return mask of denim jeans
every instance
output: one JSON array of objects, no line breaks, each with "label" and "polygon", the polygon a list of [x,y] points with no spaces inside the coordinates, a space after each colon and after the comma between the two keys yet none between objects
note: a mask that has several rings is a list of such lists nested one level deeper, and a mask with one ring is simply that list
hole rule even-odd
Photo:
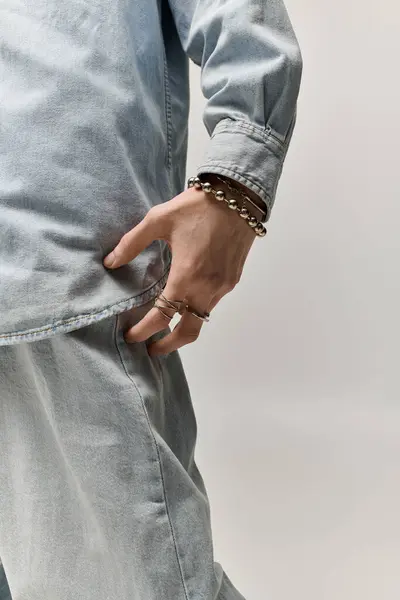
[{"label": "denim jeans", "polygon": [[[143,317],[153,302],[140,308],[107,318],[83,328],[34,342],[0,347],[0,491],[0,554],[14,600],[198,600],[243,600],[219,564],[214,562],[209,505],[203,481],[195,462],[196,421],[189,390],[178,352],[151,358],[144,343],[126,344],[122,332]],[[156,339],[166,334],[168,329],[155,335]]]}]

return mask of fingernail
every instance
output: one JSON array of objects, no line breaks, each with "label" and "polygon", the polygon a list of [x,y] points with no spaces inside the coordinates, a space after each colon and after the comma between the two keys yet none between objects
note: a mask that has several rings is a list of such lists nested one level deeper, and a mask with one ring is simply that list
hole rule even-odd
[{"label": "fingernail", "polygon": [[109,268],[112,267],[115,259],[114,254],[112,251],[109,255],[107,255],[103,262],[104,265]]}]

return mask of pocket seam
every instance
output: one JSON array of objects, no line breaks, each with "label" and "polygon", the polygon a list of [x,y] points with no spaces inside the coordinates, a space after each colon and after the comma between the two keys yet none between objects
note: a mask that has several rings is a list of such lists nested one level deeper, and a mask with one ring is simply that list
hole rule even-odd
[{"label": "pocket seam", "polygon": [[124,355],[120,346],[120,342],[118,338],[119,324],[119,315],[116,315],[114,333],[114,342],[121,365],[126,375],[139,397],[143,413],[144,414],[148,429],[156,455],[159,471],[163,503],[168,522],[171,538],[178,569],[180,575],[183,593],[185,600],[189,600],[185,577],[184,578],[183,567],[179,554],[175,530],[173,526],[169,504],[166,491],[164,470],[161,457],[160,449],[149,416],[142,393],[139,388],[134,379],[130,374],[124,359]]}]

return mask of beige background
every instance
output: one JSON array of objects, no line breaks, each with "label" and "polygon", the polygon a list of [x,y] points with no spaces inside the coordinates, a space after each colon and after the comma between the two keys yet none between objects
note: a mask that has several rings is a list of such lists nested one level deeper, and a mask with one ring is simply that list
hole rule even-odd
[{"label": "beige background", "polygon": [[[199,421],[198,459],[211,497],[216,557],[248,600],[397,600],[400,595],[400,411],[399,356],[400,158],[399,3],[365,0],[287,0],[287,5],[303,51],[304,71],[298,121],[266,239],[256,241],[239,286],[220,303],[198,341],[182,352]],[[208,141],[201,118],[203,104],[197,67],[192,68],[192,112],[188,174],[193,174]]]}]

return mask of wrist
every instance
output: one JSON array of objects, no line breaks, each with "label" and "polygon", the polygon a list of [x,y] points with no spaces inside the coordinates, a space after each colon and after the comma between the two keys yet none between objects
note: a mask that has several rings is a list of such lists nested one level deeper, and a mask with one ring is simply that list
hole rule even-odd
[{"label": "wrist", "polygon": [[193,187],[210,195],[236,213],[253,231],[256,236],[264,237],[267,232],[260,219],[266,214],[258,206],[254,205],[247,195],[246,195],[236,187],[232,186],[229,182],[215,174],[209,177],[203,174],[201,177],[190,177],[188,181],[188,188]]},{"label": "wrist", "polygon": [[220,176],[213,173],[208,174],[203,174],[199,177],[203,182],[203,179],[209,181],[215,188],[215,185],[223,185],[221,179],[226,180],[231,186],[235,187],[244,193],[253,202],[258,206],[263,213],[267,214],[267,207],[265,202],[261,198],[261,197],[252,190],[240,182],[226,175]]}]

